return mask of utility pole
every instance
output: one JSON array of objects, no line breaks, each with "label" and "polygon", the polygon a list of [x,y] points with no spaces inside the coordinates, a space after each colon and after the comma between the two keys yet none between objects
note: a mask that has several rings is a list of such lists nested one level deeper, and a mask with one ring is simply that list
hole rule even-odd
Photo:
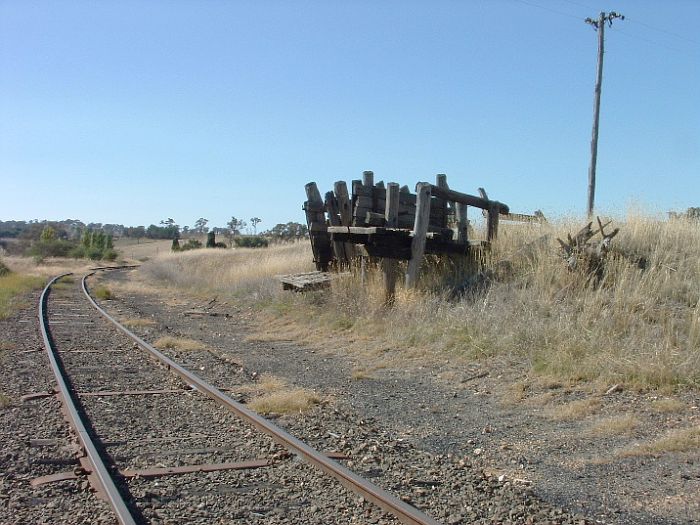
[{"label": "utility pole", "polygon": [[589,169],[588,194],[588,200],[587,213],[589,218],[593,216],[595,188],[598,136],[600,105],[603,67],[604,45],[604,30],[606,21],[610,27],[614,19],[617,18],[624,20],[624,16],[613,11],[608,14],[601,12],[597,20],[586,18],[585,22],[593,26],[598,33],[598,50],[597,73],[594,96],[594,110],[591,145],[591,159]]}]

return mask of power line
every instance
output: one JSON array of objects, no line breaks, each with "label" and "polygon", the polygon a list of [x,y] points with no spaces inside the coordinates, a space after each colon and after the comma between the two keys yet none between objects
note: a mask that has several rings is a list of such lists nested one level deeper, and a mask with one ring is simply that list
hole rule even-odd
[{"label": "power line", "polygon": [[665,48],[669,50],[677,53],[681,53],[690,56],[695,56],[687,50],[680,49],[669,45],[665,43],[654,40],[631,33],[615,28],[614,32],[630,38],[631,38],[646,42],[653,45]]},{"label": "power line", "polygon": [[583,17],[578,16],[568,13],[549,8],[550,7],[545,6],[532,2],[528,0],[513,0],[528,6],[534,7],[554,13],[559,15],[564,16],[578,20],[583,20]]},{"label": "power line", "polygon": [[691,43],[696,45],[700,45],[700,41],[695,40],[684,36],[677,33],[660,28],[653,26],[643,22],[638,21],[634,19],[626,19],[633,23],[664,34],[677,38],[686,42]]}]

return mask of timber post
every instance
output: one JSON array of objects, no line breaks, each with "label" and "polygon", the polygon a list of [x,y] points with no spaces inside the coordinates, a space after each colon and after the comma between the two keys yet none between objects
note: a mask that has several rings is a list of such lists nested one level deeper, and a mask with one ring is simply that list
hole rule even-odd
[{"label": "timber post", "polygon": [[418,183],[416,190],[417,195],[416,206],[415,219],[411,244],[411,257],[408,264],[408,269],[405,278],[407,288],[415,288],[417,284],[419,271],[425,251],[426,237],[429,225],[431,200],[432,194],[431,190],[434,186],[428,183]]},{"label": "timber post", "polygon": [[315,181],[305,185],[307,200],[304,204],[304,207],[314,259],[317,270],[322,271],[327,271],[329,263],[332,257],[331,243],[325,220],[325,206]]},{"label": "timber post", "polygon": [[[389,307],[393,306],[395,299],[395,293],[398,270],[398,260],[393,258],[385,258],[382,258],[382,269],[384,277],[385,293],[385,306]],[[386,228],[398,228],[399,199],[399,184],[395,183],[388,183],[386,193],[385,214]]]}]

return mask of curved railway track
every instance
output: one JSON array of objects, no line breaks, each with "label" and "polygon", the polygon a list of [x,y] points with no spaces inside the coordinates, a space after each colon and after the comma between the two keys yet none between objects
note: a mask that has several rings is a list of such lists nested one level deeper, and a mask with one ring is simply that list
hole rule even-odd
[{"label": "curved railway track", "polygon": [[[103,310],[90,295],[86,275],[79,282],[54,287],[66,274],[49,281],[40,298],[39,317],[43,338],[67,418],[79,442],[81,467],[72,476],[86,476],[97,493],[109,502],[119,524],[167,523],[241,519],[288,522],[364,521],[370,513],[372,523],[438,524],[437,521],[271,423],[144,341]],[[257,513],[241,514],[242,501],[252,500],[268,509],[282,509],[282,514]],[[339,485],[375,505],[373,511],[352,506],[353,496]],[[165,487],[172,504],[165,510],[152,495]],[[199,448],[178,449],[187,438],[195,441]],[[67,478],[54,475],[45,481]],[[283,448],[291,454],[281,454]]]}]

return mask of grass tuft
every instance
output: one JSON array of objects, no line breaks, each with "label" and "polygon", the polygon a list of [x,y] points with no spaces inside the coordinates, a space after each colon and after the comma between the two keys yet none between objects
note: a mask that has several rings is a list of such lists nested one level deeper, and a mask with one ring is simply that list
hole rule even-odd
[{"label": "grass tuft", "polygon": [[591,428],[590,433],[595,435],[604,436],[624,434],[630,433],[640,425],[640,420],[631,415],[620,415],[601,419],[595,422]]},{"label": "grass tuft", "polygon": [[700,426],[671,431],[665,436],[650,442],[639,444],[637,446],[623,450],[620,455],[624,457],[645,456],[658,456],[667,453],[680,453],[700,450]]},{"label": "grass tuft", "polygon": [[114,298],[113,292],[108,288],[104,286],[97,286],[93,291],[93,295],[97,298],[103,300],[110,300]]},{"label": "grass tuft", "polygon": [[166,349],[190,351],[206,350],[208,348],[204,344],[198,341],[190,339],[170,336],[165,336],[154,341],[153,346],[160,349]]},{"label": "grass tuft", "polygon": [[319,397],[314,393],[302,388],[295,388],[297,389],[283,390],[267,393],[252,399],[248,404],[254,410],[262,414],[286,414],[303,413],[307,411],[320,401]]},{"label": "grass tuft", "polygon": [[9,407],[12,403],[12,399],[8,396],[0,393],[0,409],[4,409]]},{"label": "grass tuft", "polygon": [[601,400],[594,398],[587,398],[585,399],[577,400],[553,407],[546,411],[546,415],[551,419],[559,421],[573,421],[582,419],[596,412],[601,407]]}]

